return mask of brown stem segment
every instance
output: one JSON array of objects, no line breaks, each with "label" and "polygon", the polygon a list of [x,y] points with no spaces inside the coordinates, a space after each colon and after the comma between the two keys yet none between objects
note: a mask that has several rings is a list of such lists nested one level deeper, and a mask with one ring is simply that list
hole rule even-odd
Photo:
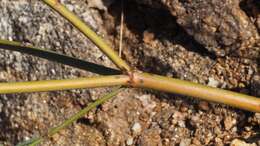
[{"label": "brown stem segment", "polygon": [[133,80],[131,81],[131,85],[135,87],[146,88],[173,93],[189,96],[195,97],[206,100],[225,104],[242,109],[255,112],[260,112],[260,98],[255,97],[238,93],[221,89],[206,86],[195,83],[190,82],[172,78],[151,74],[145,73],[135,73],[133,76]]}]

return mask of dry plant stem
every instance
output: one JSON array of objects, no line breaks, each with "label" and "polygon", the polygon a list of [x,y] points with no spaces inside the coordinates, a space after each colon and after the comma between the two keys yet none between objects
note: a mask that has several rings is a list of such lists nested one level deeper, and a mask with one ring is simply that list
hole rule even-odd
[{"label": "dry plant stem", "polygon": [[126,62],[120,58],[114,50],[108,45],[93,31],[82,21],[81,20],[81,19],[71,12],[57,0],[43,0],[44,2],[50,6],[55,10],[58,12],[65,18],[69,21],[77,28],[86,36],[96,45],[115,63],[121,70],[126,71],[130,71],[130,68]]},{"label": "dry plant stem", "polygon": [[154,89],[154,90],[163,91],[171,93],[175,93],[183,95],[195,97],[206,100],[225,104],[242,109],[254,112],[260,112],[260,98],[255,97],[234,92],[216,88],[214,88],[190,82],[152,74],[144,73],[132,73],[132,76],[124,75],[105,76],[85,78],[64,80],[37,81],[30,82],[6,83],[0,83],[0,94],[9,93],[35,92],[44,91],[49,91],[62,90],[83,88],[106,87],[111,86],[122,85],[134,87]]},{"label": "dry plant stem", "polygon": [[130,78],[126,75],[115,75],[113,76],[101,76],[97,77],[81,78],[74,79],[60,80],[56,80],[36,81],[27,82],[7,83],[0,83],[0,94],[17,93],[37,92],[50,91],[65,90],[72,89],[89,88],[100,87],[104,87],[120,85],[126,85]]},{"label": "dry plant stem", "polygon": [[133,76],[132,86],[136,87],[147,88],[162,91],[195,97],[206,100],[225,104],[242,109],[255,112],[260,112],[260,98],[258,98],[251,96],[234,92],[217,88],[202,85],[195,83],[190,82],[172,78],[151,74],[145,73],[135,73]]},{"label": "dry plant stem", "polygon": [[123,56],[122,55],[123,40],[124,25],[124,5],[123,0],[121,0],[121,13],[120,28],[120,34],[119,49],[119,57]]}]

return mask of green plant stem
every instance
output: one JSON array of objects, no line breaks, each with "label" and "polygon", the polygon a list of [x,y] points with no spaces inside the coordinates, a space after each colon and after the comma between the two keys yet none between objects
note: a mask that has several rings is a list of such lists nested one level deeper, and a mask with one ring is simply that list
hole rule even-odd
[{"label": "green plant stem", "polygon": [[30,82],[6,83],[0,83],[0,94],[7,93],[35,92],[42,91],[50,91],[71,89],[84,88],[104,87],[120,85],[134,87],[154,89],[159,91],[163,91],[171,93],[175,93],[183,95],[195,97],[206,100],[214,102],[226,104],[231,106],[250,111],[256,112],[260,112],[260,98],[255,97],[234,92],[216,88],[214,88],[187,81],[151,74],[145,73],[134,73],[130,76],[126,75],[122,75],[106,76],[85,78],[64,80],[37,81]]},{"label": "green plant stem", "polygon": [[106,44],[104,40],[100,38],[97,34],[88,27],[81,19],[71,12],[63,5],[57,0],[41,0],[43,1],[50,6],[55,10],[58,12],[71,23],[78,29],[86,36],[96,45],[115,63],[122,71],[130,71],[131,69],[127,63],[119,57],[115,51],[108,45]]},{"label": "green plant stem", "polygon": [[[118,87],[115,89],[110,93],[105,95],[94,102],[89,104],[88,106],[81,110],[77,113],[62,123],[56,127],[50,129],[47,134],[47,137],[50,137],[57,133],[68,126],[82,117],[88,112],[93,109],[105,102],[107,101],[118,94],[122,89],[121,87]],[[31,140],[30,141],[30,146],[34,146],[38,144],[43,141],[46,136],[42,136],[42,137],[35,138]]]},{"label": "green plant stem", "polygon": [[60,80],[56,80],[36,81],[27,82],[7,83],[0,83],[0,94],[17,93],[35,92],[50,91],[63,90],[74,89],[87,88],[104,87],[122,85],[126,85],[129,80],[129,77],[125,75],[116,75],[112,76],[101,76],[97,77],[81,78],[74,79]]},{"label": "green plant stem", "polygon": [[212,87],[206,86],[199,84],[191,82],[181,80],[167,77],[151,74],[145,73],[137,73],[133,75],[133,86],[136,87],[153,89],[166,92],[175,93],[188,96],[196,97],[205,100],[225,104],[242,109],[254,112],[260,112],[260,98],[258,98],[251,96],[234,92]]},{"label": "green plant stem", "polygon": [[59,54],[55,52],[44,49],[38,48],[32,46],[26,45],[22,43],[13,41],[3,40],[0,39],[0,49],[10,50],[12,51],[16,51],[39,57],[46,59],[50,61],[54,61],[59,63],[67,65],[81,69],[89,71],[95,73],[103,75],[110,75],[121,74],[121,71],[93,63],[82,60],[76,58],[61,54]]}]

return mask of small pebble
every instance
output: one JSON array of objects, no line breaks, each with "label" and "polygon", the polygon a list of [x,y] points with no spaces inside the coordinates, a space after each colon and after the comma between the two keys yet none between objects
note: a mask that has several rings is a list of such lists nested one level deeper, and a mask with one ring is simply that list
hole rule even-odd
[{"label": "small pebble", "polygon": [[144,31],[143,36],[143,40],[144,42],[149,44],[151,42],[154,40],[154,34],[148,31]]},{"label": "small pebble", "polygon": [[208,102],[204,101],[199,102],[199,105],[198,105],[201,110],[208,111],[209,110],[209,106]]},{"label": "small pebble", "polygon": [[132,145],[133,143],[133,138],[131,136],[129,139],[128,137],[126,144],[128,145]]},{"label": "small pebble", "polygon": [[114,0],[106,0],[105,2],[101,0],[88,0],[88,6],[92,8],[95,8],[101,10],[105,10],[106,12],[107,8],[108,7],[112,4]]},{"label": "small pebble", "polygon": [[184,103],[182,103],[180,109],[181,112],[185,112],[188,111],[188,105]]},{"label": "small pebble", "polygon": [[246,141],[238,140],[240,139],[235,139],[231,142],[230,146],[258,146],[254,143],[250,144],[245,142]]},{"label": "small pebble", "polygon": [[216,146],[224,146],[222,139],[221,139],[217,137],[215,139]]},{"label": "small pebble", "polygon": [[260,113],[255,113],[255,116],[258,121],[260,121]]},{"label": "small pebble", "polygon": [[153,101],[151,97],[151,95],[147,94],[141,96],[137,96],[135,97],[141,101],[143,106],[145,110],[150,111],[152,111],[156,106],[156,102]]},{"label": "small pebble", "polygon": [[136,134],[141,132],[142,128],[141,129],[141,124],[137,122],[132,126],[132,130],[134,134],[135,133]]},{"label": "small pebble", "polygon": [[190,146],[191,142],[191,139],[185,138],[187,139],[182,139],[179,145],[180,146]]},{"label": "small pebble", "polygon": [[213,78],[210,77],[208,80],[209,80],[207,85],[213,87],[218,87],[219,83],[218,81]]},{"label": "small pebble", "polygon": [[178,122],[178,126],[184,128],[186,127],[185,123],[186,122],[181,120],[179,121]]},{"label": "small pebble", "polygon": [[196,138],[195,137],[192,141],[192,144],[199,145],[201,145],[200,141]]},{"label": "small pebble", "polygon": [[236,119],[233,119],[233,118],[229,116],[225,118],[224,121],[225,130],[230,130],[236,123]]}]

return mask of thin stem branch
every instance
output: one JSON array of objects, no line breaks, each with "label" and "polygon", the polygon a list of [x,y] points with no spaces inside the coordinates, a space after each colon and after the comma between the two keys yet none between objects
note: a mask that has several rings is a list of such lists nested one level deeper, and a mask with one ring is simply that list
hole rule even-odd
[{"label": "thin stem branch", "polygon": [[231,106],[250,111],[256,112],[260,112],[260,98],[258,98],[251,96],[234,92],[212,87],[206,86],[199,84],[191,82],[181,80],[167,77],[151,74],[143,73],[135,73],[133,76],[133,80],[132,85],[136,87],[155,89],[155,90],[164,91],[172,93],[175,93],[183,95],[195,97],[206,100],[214,102],[226,104]]},{"label": "thin stem branch", "polygon": [[127,63],[119,57],[115,51],[107,44],[106,44],[104,40],[102,39],[93,31],[78,17],[70,11],[63,5],[57,0],[41,0],[43,1],[50,6],[55,10],[58,12],[71,23],[78,29],[86,36],[96,45],[115,63],[122,71],[130,71],[131,69]]},{"label": "thin stem branch", "polygon": [[[72,123],[76,121],[82,117],[91,110],[95,108],[103,103],[107,101],[118,94],[123,89],[120,87],[116,87],[111,93],[107,94],[102,97],[98,99],[94,102],[89,104],[88,106],[81,110],[77,113],[56,127],[50,129],[47,134],[47,137],[52,137],[52,136],[60,131],[65,128],[72,124]],[[31,140],[28,141],[30,142],[25,142],[25,146],[26,145],[34,146],[40,143],[44,140],[46,136],[42,136],[42,137],[35,138]],[[18,145],[21,146],[23,146],[23,144]]]},{"label": "thin stem branch", "polygon": [[115,75],[113,76],[101,76],[97,77],[81,78],[74,79],[58,80],[35,81],[27,82],[7,83],[0,83],[0,94],[16,93],[37,92],[49,91],[66,90],[70,89],[91,88],[104,87],[122,85],[126,85],[130,78],[126,75]]}]

